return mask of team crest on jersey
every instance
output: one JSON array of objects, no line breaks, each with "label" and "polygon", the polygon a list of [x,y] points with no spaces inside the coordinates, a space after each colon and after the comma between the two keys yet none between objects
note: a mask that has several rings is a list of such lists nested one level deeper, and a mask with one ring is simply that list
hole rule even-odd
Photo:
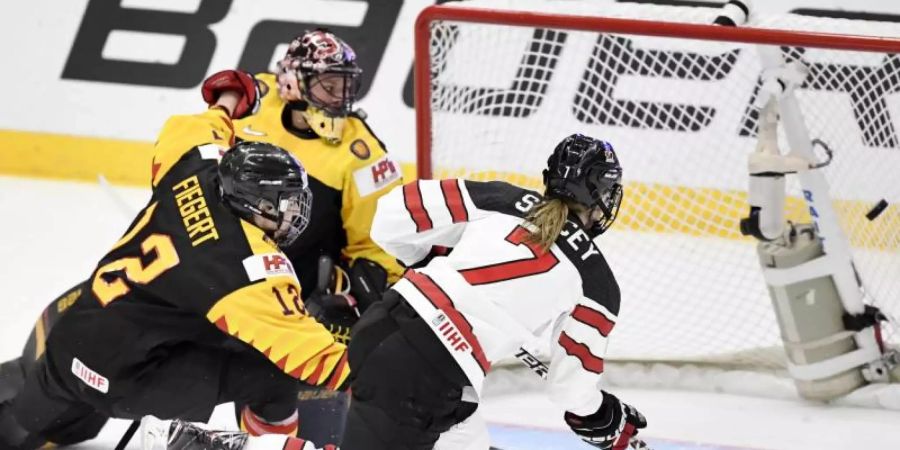
[{"label": "team crest on jersey", "polygon": [[350,151],[357,157],[362,160],[368,159],[371,155],[371,151],[367,143],[362,139],[355,139],[350,145]]},{"label": "team crest on jersey", "polygon": [[296,279],[295,272],[292,265],[289,260],[284,254],[278,253],[263,254],[250,256],[243,260],[243,264],[250,281],[256,281],[261,279],[282,276],[289,276]]},{"label": "team crest on jersey", "polygon": [[386,155],[381,158],[370,165],[354,171],[354,178],[361,198],[376,192],[396,181],[400,179],[402,175],[400,166]]}]

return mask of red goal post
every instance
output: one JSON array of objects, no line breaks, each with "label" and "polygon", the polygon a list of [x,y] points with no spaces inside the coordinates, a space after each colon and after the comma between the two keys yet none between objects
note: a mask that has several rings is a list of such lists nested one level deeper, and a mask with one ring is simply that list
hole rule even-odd
[{"label": "red goal post", "polygon": [[429,61],[430,25],[436,21],[456,21],[476,23],[511,25],[525,27],[546,27],[588,31],[664,37],[693,37],[698,39],[753,44],[779,45],[892,53],[900,53],[900,38],[843,35],[824,33],[729,27],[710,25],[600,17],[594,17],[476,8],[454,7],[432,5],[424,9],[419,15],[415,24],[415,66],[414,83],[417,132],[417,173],[420,178],[431,178],[430,149],[431,110],[427,102],[431,99],[430,65],[422,63]]},{"label": "red goal post", "polygon": [[[812,73],[800,96],[810,131],[835,148],[835,163],[824,171],[832,187],[832,198],[866,289],[866,299],[891,315],[900,315],[900,189],[893,180],[900,167],[897,132],[900,124],[900,76],[900,24],[866,24],[803,18],[803,30],[789,29],[796,16],[741,28],[681,22],[676,8],[632,16],[605,8],[620,17],[550,12],[500,10],[454,4],[424,8],[415,25],[415,94],[418,176],[424,178],[458,177],[505,180],[537,189],[540,170],[554,142],[568,133],[580,132],[612,141],[623,161],[627,192],[619,220],[599,242],[623,288],[623,308],[610,347],[610,360],[702,363],[755,368],[784,368],[783,349],[755,251],[755,241],[740,235],[737,221],[747,214],[746,158],[755,145],[756,97],[762,67],[754,59],[756,45],[781,47],[786,58],[812,62]],[[800,188],[794,184],[787,206],[790,221],[812,221]],[[892,205],[874,221],[863,217],[881,198]],[[899,334],[889,327],[884,334],[890,344],[900,344]],[[483,88],[465,84],[483,77]],[[514,83],[497,87],[501,77]],[[896,37],[863,35],[882,32]],[[610,90],[598,93],[597,82]]]}]

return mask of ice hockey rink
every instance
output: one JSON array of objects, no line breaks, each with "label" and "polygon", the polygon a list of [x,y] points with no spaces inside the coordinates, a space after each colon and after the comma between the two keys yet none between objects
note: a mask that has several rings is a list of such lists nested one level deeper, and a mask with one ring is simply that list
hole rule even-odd
[{"label": "ice hockey rink", "polygon": [[[900,449],[900,395],[868,388],[840,406],[799,401],[787,379],[772,380],[734,373],[725,381],[696,372],[673,373],[664,368],[636,369],[612,364],[607,370],[608,389],[640,409],[648,417],[649,427],[641,434],[654,450],[769,449],[802,450],[853,449]],[[117,187],[105,188],[98,183],[48,181],[0,176],[0,206],[4,219],[0,223],[3,297],[0,318],[0,359],[17,357],[36,318],[45,304],[65,289],[88,276],[97,261],[125,230],[133,214],[148,200],[147,190]],[[502,449],[588,449],[567,430],[561,411],[542,394],[539,380],[501,373],[489,382],[481,410],[490,424],[493,446]],[[113,419],[97,440],[77,446],[83,449],[113,449],[128,423]],[[214,425],[231,427],[229,411],[221,409],[212,419]],[[737,391],[746,395],[717,393],[721,390]],[[136,438],[129,448],[140,448]],[[736,389],[720,389],[726,383]],[[667,378],[675,383],[658,382]]]}]

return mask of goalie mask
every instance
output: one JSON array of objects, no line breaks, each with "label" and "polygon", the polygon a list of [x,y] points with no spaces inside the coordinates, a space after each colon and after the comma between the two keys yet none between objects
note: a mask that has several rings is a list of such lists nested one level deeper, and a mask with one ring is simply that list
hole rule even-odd
[{"label": "goalie mask", "polygon": [[[579,134],[574,134],[567,137],[558,144],[548,160],[547,167],[543,172],[543,179],[546,189],[545,196],[552,198],[557,198],[581,204],[590,209],[595,220],[590,231],[596,236],[607,230],[612,224],[617,216],[622,199],[622,169],[614,150],[609,143]],[[597,209],[603,217],[597,217]]]},{"label": "goalie mask", "polygon": [[234,146],[223,155],[218,168],[221,195],[225,203],[241,218],[253,222],[256,215],[273,222],[272,229],[265,231],[282,248],[289,246],[301,234],[308,224],[311,212],[312,194],[308,187],[307,173],[300,163],[289,153],[279,147],[267,143],[246,141]]},{"label": "goalie mask", "polygon": [[341,140],[346,117],[350,114],[360,86],[359,80],[362,71],[357,65],[355,52],[347,43],[325,29],[316,29],[305,33],[292,41],[285,56],[278,64],[277,81],[281,98],[285,100],[291,108],[300,111],[306,121],[317,135],[332,144],[338,144]]}]

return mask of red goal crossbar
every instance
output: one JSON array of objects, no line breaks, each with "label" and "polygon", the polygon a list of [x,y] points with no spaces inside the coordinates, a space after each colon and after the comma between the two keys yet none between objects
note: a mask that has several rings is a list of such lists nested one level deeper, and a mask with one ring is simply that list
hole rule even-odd
[{"label": "red goal crossbar", "polygon": [[526,27],[560,28],[569,30],[602,32],[661,37],[685,38],[753,44],[791,46],[890,53],[900,53],[900,38],[876,37],[767,29],[727,27],[715,25],[694,24],[600,17],[514,11],[434,5],[426,8],[419,14],[415,26],[415,92],[417,160],[419,178],[432,178],[430,141],[431,135],[431,114],[430,99],[431,95],[429,46],[430,40],[430,24],[435,21],[454,21],[508,25]]}]

